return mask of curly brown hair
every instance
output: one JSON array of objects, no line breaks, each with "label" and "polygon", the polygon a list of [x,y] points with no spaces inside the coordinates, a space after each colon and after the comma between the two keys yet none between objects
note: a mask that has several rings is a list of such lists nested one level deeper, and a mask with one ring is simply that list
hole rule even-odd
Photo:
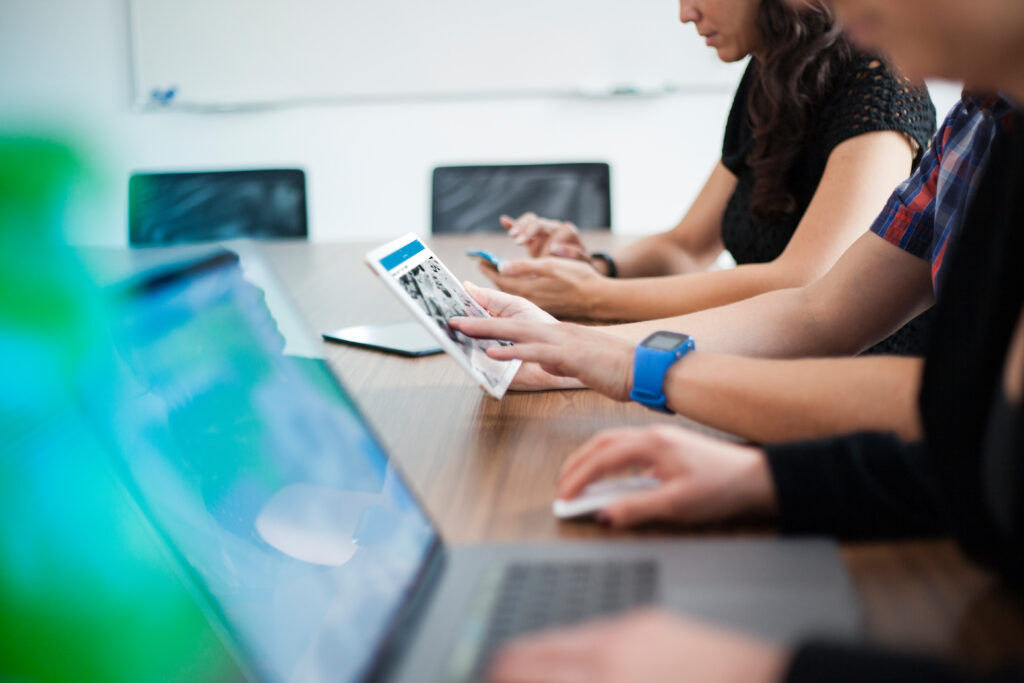
[{"label": "curly brown hair", "polygon": [[753,146],[748,160],[754,179],[750,211],[757,219],[770,220],[795,211],[798,205],[787,185],[789,172],[814,126],[814,122],[836,82],[836,78],[848,68],[856,56],[856,52],[837,24],[833,11],[825,3],[816,3],[795,10],[782,0],[761,0],[758,10],[757,23],[763,47],[755,61],[755,78],[750,92],[748,109],[753,136]]}]

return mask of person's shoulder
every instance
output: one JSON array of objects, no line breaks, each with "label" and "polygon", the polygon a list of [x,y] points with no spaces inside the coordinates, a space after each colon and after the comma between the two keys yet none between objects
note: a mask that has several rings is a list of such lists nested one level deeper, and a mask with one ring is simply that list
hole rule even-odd
[{"label": "person's shoulder", "polygon": [[994,123],[1007,122],[1015,116],[1017,109],[1013,103],[1002,95],[994,94],[974,93],[966,90],[961,94],[961,99],[954,104],[939,127],[939,138],[944,140],[970,130]]},{"label": "person's shoulder", "polygon": [[835,99],[842,102],[859,102],[868,97],[875,101],[911,102],[916,101],[932,106],[926,87],[914,84],[896,71],[880,56],[868,53],[855,53],[837,79],[840,85],[836,90]]},{"label": "person's shoulder", "polygon": [[822,112],[820,130],[827,148],[831,149],[848,138],[876,131],[897,131],[910,136],[916,143],[916,163],[921,153],[928,145],[935,130],[936,112],[927,90],[922,86],[916,86],[893,70],[882,57],[867,53],[854,53],[841,71],[835,75],[835,86]]}]

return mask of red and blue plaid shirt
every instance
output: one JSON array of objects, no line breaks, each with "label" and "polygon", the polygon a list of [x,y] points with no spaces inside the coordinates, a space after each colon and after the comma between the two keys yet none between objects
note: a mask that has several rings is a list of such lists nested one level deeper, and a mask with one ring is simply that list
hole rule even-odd
[{"label": "red and blue plaid shirt", "polygon": [[944,257],[949,243],[957,239],[975,190],[980,182],[995,140],[1011,119],[1015,109],[1011,103],[1000,97],[979,98],[966,96],[954,107],[938,130],[915,172],[895,190],[870,230],[891,243],[931,263],[932,280],[937,296],[940,286]]}]

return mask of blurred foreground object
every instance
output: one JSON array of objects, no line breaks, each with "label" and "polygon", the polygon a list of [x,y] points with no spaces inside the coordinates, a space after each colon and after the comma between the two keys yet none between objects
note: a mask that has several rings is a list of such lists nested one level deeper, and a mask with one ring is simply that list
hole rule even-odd
[{"label": "blurred foreground object", "polygon": [[95,384],[110,356],[102,296],[69,248],[61,243],[63,223],[77,218],[66,214],[69,198],[89,177],[71,149],[49,141],[0,137],[0,616],[0,680],[78,680],[131,681],[206,680],[238,677],[232,662],[114,474],[103,442],[82,408],[82,392],[108,391]]}]

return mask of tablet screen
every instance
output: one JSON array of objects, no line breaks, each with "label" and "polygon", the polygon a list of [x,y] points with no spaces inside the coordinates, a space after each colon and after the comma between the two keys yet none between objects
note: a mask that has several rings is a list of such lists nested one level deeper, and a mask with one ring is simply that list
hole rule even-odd
[{"label": "tablet screen", "polygon": [[497,361],[487,356],[486,349],[499,344],[510,344],[502,341],[473,339],[451,328],[448,321],[454,317],[488,317],[486,311],[470,297],[456,278],[419,239],[410,236],[373,252],[368,256],[377,271],[391,280],[400,296],[440,332],[439,340],[449,342],[447,350],[454,355],[459,354],[491,393],[499,397],[503,394],[519,365],[518,361]]}]

